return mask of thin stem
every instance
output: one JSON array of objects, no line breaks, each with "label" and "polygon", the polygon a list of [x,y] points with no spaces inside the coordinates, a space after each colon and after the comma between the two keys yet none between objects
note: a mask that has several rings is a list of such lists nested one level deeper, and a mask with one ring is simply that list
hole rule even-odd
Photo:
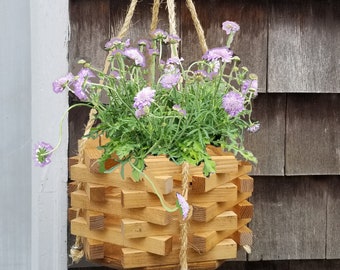
[{"label": "thin stem", "polygon": [[163,208],[167,211],[170,212],[174,212],[180,209],[176,206],[174,207],[168,206],[168,204],[165,200],[163,196],[158,190],[153,181],[144,173],[133,164],[134,163],[129,162],[129,163],[131,166],[132,167],[143,175],[146,180],[148,181],[156,195],[159,199]]}]

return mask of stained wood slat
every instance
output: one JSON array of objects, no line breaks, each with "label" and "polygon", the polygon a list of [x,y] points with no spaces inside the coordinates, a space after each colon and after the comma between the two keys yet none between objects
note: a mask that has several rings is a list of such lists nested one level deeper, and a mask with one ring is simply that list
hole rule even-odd
[{"label": "stained wood slat", "polygon": [[[241,30],[237,33],[232,46],[235,54],[239,55],[242,61],[242,65],[247,66],[250,71],[257,74],[260,78],[259,85],[259,92],[266,92],[267,31],[267,19],[266,0],[253,1],[249,0],[236,1],[228,0],[217,0],[215,1],[195,1],[197,13],[202,26],[205,32],[207,44],[209,48],[225,46],[225,33],[221,28],[224,21],[228,20],[237,22],[240,26]],[[186,1],[181,0],[181,18],[182,54],[187,64],[202,58],[202,52],[198,40],[197,34],[189,11],[185,4]]]},{"label": "stained wood slat", "polygon": [[286,98],[285,94],[268,95],[260,94],[255,100],[253,108],[253,118],[260,121],[261,127],[258,132],[254,133],[245,132],[245,147],[254,153],[258,160],[258,164],[253,167],[252,175],[284,175],[285,129],[285,120]]},{"label": "stained wood slat", "polygon": [[[339,246],[340,238],[339,231],[340,209],[340,201],[339,192],[340,176],[333,176],[328,178],[328,183],[327,196],[328,194],[327,203],[327,209],[325,210],[327,213],[327,230],[326,237],[327,235],[326,257],[328,259],[339,259],[340,249],[340,244]],[[340,260],[339,262],[339,270],[340,268]],[[338,269],[337,267],[333,269]]]},{"label": "stained wood slat", "polygon": [[256,190],[251,201],[256,207],[256,212],[250,226],[254,234],[254,244],[252,248],[252,252],[249,256],[250,261],[259,260],[277,260],[300,259],[325,259],[326,231],[327,183],[324,178],[316,177],[255,177]]},{"label": "stained wood slat", "polygon": [[287,110],[286,149],[286,175],[340,175],[340,170],[340,95],[334,94],[325,94],[321,95],[315,94],[294,94],[287,96]]},{"label": "stained wood slat", "polygon": [[340,50],[340,33],[339,29],[340,23],[339,19],[340,5],[339,0],[322,1],[306,0],[286,1],[270,1],[271,9],[269,28],[268,60],[268,92],[283,92],[290,93],[294,92],[315,93],[340,93],[340,75],[340,64],[339,60]]},{"label": "stained wood slat", "polygon": [[77,63],[77,60],[84,59],[90,62],[95,66],[101,69],[103,68],[105,59],[107,52],[103,50],[105,43],[109,38],[110,34],[109,21],[110,23],[110,0],[70,0],[70,18],[71,38],[69,44],[69,70],[74,73],[79,72],[80,67]]}]

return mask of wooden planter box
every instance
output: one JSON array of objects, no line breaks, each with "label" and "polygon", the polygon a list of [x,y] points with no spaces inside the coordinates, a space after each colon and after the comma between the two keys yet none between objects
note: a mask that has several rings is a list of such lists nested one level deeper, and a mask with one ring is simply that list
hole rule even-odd
[{"label": "wooden planter box", "polygon": [[[179,269],[180,229],[180,221],[181,217],[179,211],[172,213],[167,212],[160,204],[159,200],[148,184],[143,181],[136,183],[129,178],[131,171],[126,165],[125,171],[126,179],[121,179],[119,169],[109,174],[99,174],[96,160],[101,154],[96,148],[98,141],[87,141],[85,152],[85,164],[75,164],[70,167],[71,188],[82,182],[82,189],[71,192],[71,207],[69,213],[71,225],[71,233],[82,237],[86,256],[88,260],[118,269]],[[238,246],[252,245],[252,232],[247,226],[253,216],[253,205],[246,200],[252,195],[253,187],[253,179],[247,175],[251,170],[251,164],[237,161],[233,155],[223,152],[216,148],[208,148],[216,163],[217,173],[207,178],[202,175],[202,166],[190,167],[190,188],[188,198],[188,203],[194,207],[190,221],[188,260],[189,269],[215,269],[227,259],[236,258]],[[177,166],[163,157],[151,157],[146,160],[147,167],[145,173],[154,180],[169,204],[175,204],[175,192],[181,192],[181,166]]]}]

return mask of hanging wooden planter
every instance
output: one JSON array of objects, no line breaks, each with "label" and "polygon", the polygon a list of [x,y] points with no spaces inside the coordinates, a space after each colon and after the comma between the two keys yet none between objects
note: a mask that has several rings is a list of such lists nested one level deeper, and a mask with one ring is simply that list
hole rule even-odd
[{"label": "hanging wooden planter", "polygon": [[[179,212],[169,213],[161,205],[159,200],[148,183],[144,181],[134,182],[129,177],[131,171],[126,164],[125,173],[125,180],[121,178],[119,169],[109,174],[99,174],[96,161],[101,154],[96,148],[99,144],[99,140],[87,140],[84,152],[85,162],[70,166],[70,178],[74,181],[71,186],[80,184],[82,188],[71,192],[71,207],[69,212],[72,234],[82,237],[86,259],[117,269],[179,269],[180,231],[181,216]],[[252,244],[252,232],[247,226],[253,216],[253,206],[247,199],[252,195],[253,187],[253,179],[247,175],[251,170],[251,164],[238,161],[232,154],[226,153],[217,148],[209,147],[209,152],[216,163],[216,173],[207,178],[203,176],[201,166],[196,167],[190,166],[188,202],[193,207],[188,234],[189,243],[187,251],[187,257],[189,269],[215,269],[227,259],[236,258],[238,246],[248,246]],[[181,192],[181,174],[182,168],[171,162],[165,157],[152,157],[147,158],[145,172],[155,183],[167,202],[174,204],[176,199],[176,192]]]}]

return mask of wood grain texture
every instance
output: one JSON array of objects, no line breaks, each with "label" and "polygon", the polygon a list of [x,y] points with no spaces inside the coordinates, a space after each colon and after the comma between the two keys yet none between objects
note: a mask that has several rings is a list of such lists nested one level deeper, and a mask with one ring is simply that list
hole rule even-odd
[{"label": "wood grain texture", "polygon": [[340,95],[334,94],[325,94],[321,95],[315,94],[292,94],[287,96],[286,145],[286,175],[332,175],[330,174],[339,175],[340,173]]},{"label": "wood grain texture", "polygon": [[[328,191],[327,206],[327,232],[326,237],[327,235],[326,258],[329,259],[338,259],[340,252],[340,236],[339,234],[340,230],[339,226],[340,216],[340,199],[339,192],[340,176],[333,176],[329,178],[328,182],[328,186],[327,193]],[[339,264],[339,270],[340,268],[340,262]],[[333,269],[338,269],[337,267]]]},{"label": "wood grain texture", "polygon": [[303,259],[325,259],[326,235],[326,221],[327,217],[326,213],[327,203],[327,177],[317,177],[259,177],[255,178],[255,191],[251,201],[255,207],[254,217],[250,225],[254,235],[254,244],[252,248],[253,252],[249,256],[249,260],[253,261],[260,260],[280,260]]},{"label": "wood grain texture", "polygon": [[268,92],[283,92],[290,93],[294,92],[325,93],[340,93],[340,76],[337,75],[340,73],[340,30],[339,32],[340,22],[339,18],[340,10],[340,2],[337,0],[323,1],[307,0],[285,0],[283,1],[270,1],[271,9],[269,28],[268,59]]},{"label": "wood grain texture", "polygon": [[[267,37],[267,23],[266,0],[259,0],[255,2],[250,0],[235,1],[227,0],[216,0],[214,1],[195,1],[196,10],[203,29],[204,30],[208,48],[225,46],[226,38],[225,32],[222,29],[222,23],[227,20],[234,21],[240,25],[240,30],[236,35],[232,47],[236,55],[239,55],[242,61],[242,65],[246,66],[252,73],[256,73],[259,77],[259,92],[266,92]],[[192,19],[184,0],[181,0],[181,29],[182,43],[181,47],[182,55],[187,63],[200,59],[202,56],[202,52],[200,48],[196,31],[194,27]]]},{"label": "wood grain texture", "polygon": [[286,94],[269,95],[264,94],[260,94],[255,100],[253,108],[253,119],[260,121],[261,128],[258,132],[254,133],[245,132],[245,148],[254,153],[258,160],[258,164],[253,166],[253,170],[251,175],[284,175],[285,129]]},{"label": "wood grain texture", "polygon": [[77,64],[78,60],[83,59],[89,62],[96,67],[100,69],[104,68],[104,63],[107,53],[104,49],[104,45],[110,36],[110,0],[70,0],[70,27],[71,35],[69,45],[69,70],[74,73],[77,73],[81,67]]}]

